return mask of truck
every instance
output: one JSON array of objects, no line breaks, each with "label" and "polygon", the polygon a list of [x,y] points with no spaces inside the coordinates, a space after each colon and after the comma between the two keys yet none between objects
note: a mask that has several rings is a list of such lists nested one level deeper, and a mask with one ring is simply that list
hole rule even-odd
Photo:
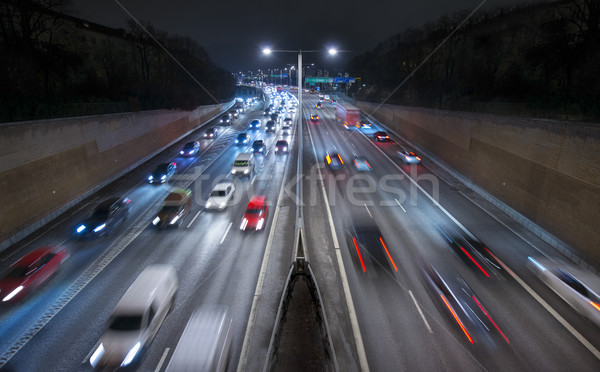
[{"label": "truck", "polygon": [[346,129],[352,126],[359,127],[360,115],[360,110],[354,106],[348,103],[342,102],[337,103],[336,115],[339,121],[343,124]]}]

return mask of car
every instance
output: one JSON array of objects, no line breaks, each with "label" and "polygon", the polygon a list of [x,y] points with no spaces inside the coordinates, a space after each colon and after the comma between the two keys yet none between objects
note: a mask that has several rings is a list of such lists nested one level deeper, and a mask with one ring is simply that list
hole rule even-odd
[{"label": "car", "polygon": [[403,149],[398,151],[397,152],[397,156],[406,164],[420,164],[422,159],[413,152],[405,149]]},{"label": "car", "polygon": [[357,271],[365,273],[368,271],[373,272],[384,270],[393,275],[393,271],[398,271],[396,264],[390,252],[387,248],[384,237],[376,223],[371,219],[362,218],[358,219],[354,216],[349,216],[348,221],[344,222],[345,226],[344,231],[349,252]]},{"label": "car", "polygon": [[59,269],[62,264],[69,258],[69,253],[66,248],[57,246],[45,246],[36,249],[22,257],[11,265],[6,273],[0,280],[0,297],[3,303],[16,302],[22,299],[28,294],[51,278]]},{"label": "car", "polygon": [[296,108],[294,107],[290,107],[288,111],[288,112],[294,114],[292,113],[296,113]]},{"label": "car", "polygon": [[353,163],[357,171],[372,171],[372,169],[366,158],[361,156],[355,156],[353,159]]},{"label": "car", "polygon": [[283,121],[283,125],[286,126],[286,125],[291,127],[293,122],[292,118],[290,117],[286,117]]},{"label": "car", "polygon": [[330,103],[337,103],[337,100],[336,99],[332,99],[331,98]]},{"label": "car", "polygon": [[152,224],[158,228],[179,227],[185,217],[190,211],[192,207],[191,189],[174,189],[164,200],[161,208],[154,219],[152,220]]},{"label": "car", "polygon": [[359,121],[357,126],[360,128],[364,129],[368,129],[372,127],[372,123],[370,121],[364,120],[360,120],[362,121]]},{"label": "car", "polygon": [[326,101],[331,99],[329,95],[325,94],[323,97],[325,101],[326,99]]},{"label": "car", "polygon": [[342,169],[344,164],[342,159],[339,153],[327,153],[325,157],[326,164],[328,165],[331,170],[336,171],[340,170]]},{"label": "car", "polygon": [[233,108],[228,111],[232,118],[237,118],[239,116],[239,112],[238,109],[234,108]]},{"label": "car", "polygon": [[254,119],[249,122],[248,127],[249,130],[256,129],[260,129],[261,127],[261,120],[259,119]]},{"label": "car", "polygon": [[243,145],[247,145],[250,139],[250,137],[246,132],[242,132],[241,134],[240,132],[235,140],[235,144],[240,146]]},{"label": "car", "polygon": [[527,267],[532,271],[554,292],[575,310],[595,324],[600,328],[600,277],[576,265],[559,260],[554,260],[543,257],[528,257]]},{"label": "car", "polygon": [[266,130],[267,133],[271,132],[275,132],[276,128],[275,122],[271,120],[269,120],[266,124],[265,126]]},{"label": "car", "polygon": [[287,141],[285,140],[279,140],[276,142],[275,149],[275,153],[278,154],[286,154],[288,153],[289,145]]},{"label": "car", "polygon": [[185,144],[180,153],[181,156],[197,156],[200,150],[200,143],[197,141],[193,141]]},{"label": "car", "polygon": [[75,231],[76,236],[81,237],[89,237],[102,236],[108,234],[128,217],[129,209],[130,199],[125,197],[118,197],[116,196],[105,199],[96,206],[94,210],[89,216],[76,226]]},{"label": "car", "polygon": [[228,112],[220,117],[219,122],[222,125],[231,125],[232,118],[230,114]]},{"label": "car", "polygon": [[255,140],[252,145],[253,152],[256,153],[261,153],[261,154],[265,153],[265,145],[263,140]]},{"label": "car", "polygon": [[222,210],[226,208],[233,197],[235,191],[235,187],[234,183],[230,182],[220,182],[214,187],[209,196],[204,207],[209,210]]},{"label": "car", "polygon": [[318,102],[315,106],[316,109],[322,109],[323,107],[321,102]]},{"label": "car", "polygon": [[276,113],[272,113],[271,116],[271,120],[275,122],[278,122],[279,118],[279,115]]},{"label": "car", "polygon": [[149,183],[154,184],[161,184],[166,182],[172,177],[176,170],[176,163],[173,162],[169,163],[163,163],[158,165],[152,173],[147,179]]},{"label": "car", "polygon": [[311,114],[310,119],[312,121],[319,121],[320,119],[318,115],[316,114]]},{"label": "car", "polygon": [[213,139],[217,137],[218,135],[218,129],[216,128],[207,128],[203,136],[206,139]]},{"label": "car", "polygon": [[291,127],[288,125],[282,125],[282,135],[290,135],[291,133]]},{"label": "car", "polygon": [[264,111],[264,113],[263,111],[264,116],[269,116],[271,115],[271,111],[270,113],[271,110],[268,106]]},{"label": "car", "polygon": [[268,205],[266,201],[266,196],[262,195],[258,195],[251,198],[244,213],[240,227],[241,230],[262,230],[266,222],[268,215]]},{"label": "car", "polygon": [[384,131],[378,131],[373,134],[374,138],[377,142],[391,142],[391,140],[387,133]]}]

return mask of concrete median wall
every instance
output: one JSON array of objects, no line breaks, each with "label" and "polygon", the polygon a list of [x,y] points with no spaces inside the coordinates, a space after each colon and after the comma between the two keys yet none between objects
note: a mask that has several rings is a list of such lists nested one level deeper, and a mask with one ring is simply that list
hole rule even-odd
[{"label": "concrete median wall", "polygon": [[377,106],[370,103],[356,102],[357,106],[408,140],[420,146],[460,173],[465,177],[511,208],[576,250],[580,256],[596,267],[600,266],[600,163],[600,126],[595,124],[519,118],[388,105]]},{"label": "concrete median wall", "polygon": [[86,196],[120,176],[231,106],[230,104],[202,106],[193,111],[163,110],[107,115],[1,124],[0,129],[0,212],[0,250],[9,246],[43,225]]}]

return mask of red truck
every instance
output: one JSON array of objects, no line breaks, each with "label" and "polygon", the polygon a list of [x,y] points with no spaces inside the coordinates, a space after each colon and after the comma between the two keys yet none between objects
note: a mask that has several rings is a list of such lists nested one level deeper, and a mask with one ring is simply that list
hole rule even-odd
[{"label": "red truck", "polygon": [[359,127],[360,115],[360,110],[351,104],[342,102],[338,102],[337,107],[336,113],[337,117],[346,128],[353,126]]}]

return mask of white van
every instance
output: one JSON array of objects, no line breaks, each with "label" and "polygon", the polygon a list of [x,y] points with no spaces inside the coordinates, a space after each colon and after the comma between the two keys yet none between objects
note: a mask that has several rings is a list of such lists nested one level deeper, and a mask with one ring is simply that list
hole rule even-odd
[{"label": "white van", "polygon": [[178,287],[178,279],[175,269],[169,265],[150,265],[143,271],[129,288],[117,304],[110,317],[106,329],[89,361],[92,366],[123,367],[130,365],[150,344],[155,336],[173,304]]},{"label": "white van", "polygon": [[198,371],[215,372],[221,372],[225,371],[228,362],[233,330],[232,329],[232,319],[227,308],[220,308],[218,309],[198,309],[191,316],[175,349],[165,372],[194,372]]},{"label": "white van", "polygon": [[252,153],[239,153],[235,159],[232,168],[232,175],[242,177],[250,177],[254,170],[254,157]]}]

